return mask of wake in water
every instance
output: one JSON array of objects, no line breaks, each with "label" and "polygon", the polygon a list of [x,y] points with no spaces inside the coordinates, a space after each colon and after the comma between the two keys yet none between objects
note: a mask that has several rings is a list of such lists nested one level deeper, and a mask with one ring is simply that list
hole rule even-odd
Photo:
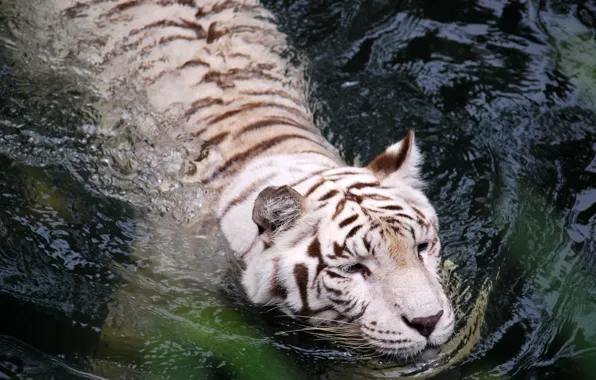
[{"label": "wake in water", "polygon": [[[76,380],[80,379],[97,380],[107,380],[105,378],[77,370],[69,366],[57,358],[49,356],[34,348],[10,336],[0,335],[0,376],[11,379],[40,378],[57,378],[67,380]],[[134,370],[129,370],[130,374],[134,373]]]}]

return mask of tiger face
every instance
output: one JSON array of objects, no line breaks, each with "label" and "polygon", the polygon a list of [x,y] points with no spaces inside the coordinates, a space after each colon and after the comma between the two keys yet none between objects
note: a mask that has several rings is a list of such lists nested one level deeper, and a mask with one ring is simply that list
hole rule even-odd
[{"label": "tiger face", "polygon": [[442,345],[451,336],[454,326],[454,312],[440,281],[441,244],[438,234],[438,220],[434,209],[422,192],[418,174],[420,158],[411,131],[403,141],[390,147],[365,168],[338,168],[324,171],[291,186],[269,187],[260,192],[254,204],[253,220],[258,227],[261,249],[251,251],[244,259],[247,266],[243,276],[243,284],[250,299],[257,304],[275,305],[286,314],[304,319],[314,325],[326,325],[331,337],[349,347],[369,349],[385,354],[402,357],[413,356],[429,346]]}]

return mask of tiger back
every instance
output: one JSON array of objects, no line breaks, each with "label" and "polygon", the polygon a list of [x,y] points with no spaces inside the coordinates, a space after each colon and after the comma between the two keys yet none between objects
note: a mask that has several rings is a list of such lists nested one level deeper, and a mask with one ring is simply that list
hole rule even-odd
[{"label": "tiger back", "polygon": [[439,279],[441,249],[436,212],[422,191],[419,169],[421,158],[412,132],[375,158],[368,166],[361,168],[347,166],[314,125],[303,72],[283,58],[288,49],[286,37],[276,29],[273,16],[254,1],[142,0],[54,0],[55,6],[73,22],[104,38],[97,60],[107,87],[116,87],[125,69],[133,71],[154,113],[178,111],[180,119],[176,132],[179,137],[192,136],[202,140],[199,153],[188,161],[182,180],[201,183],[218,194],[217,212],[222,231],[245,268],[241,280],[248,297],[254,304],[271,306],[316,325],[325,324],[334,340],[350,347],[405,357],[414,355],[429,346],[444,344],[454,331],[454,312]]}]

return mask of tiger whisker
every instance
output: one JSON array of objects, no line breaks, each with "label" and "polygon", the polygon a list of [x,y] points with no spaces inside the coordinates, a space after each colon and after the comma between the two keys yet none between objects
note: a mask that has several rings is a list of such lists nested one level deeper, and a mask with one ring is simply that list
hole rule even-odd
[{"label": "tiger whisker", "polygon": [[310,330],[312,331],[302,330],[302,331],[314,336],[323,337],[328,340],[336,340],[340,339],[349,341],[351,342],[356,341],[361,339],[361,337],[357,335],[352,335],[341,332],[319,331]]},{"label": "tiger whisker", "polygon": [[334,336],[331,336],[328,334],[316,332],[311,332],[311,335],[328,340],[332,340],[336,342],[341,342],[345,344],[346,345],[353,346],[359,343],[362,343],[361,337],[355,336],[350,337],[350,336],[343,335],[339,334]]},{"label": "tiger whisker", "polygon": [[286,333],[303,332],[325,331],[330,331],[321,328],[313,327],[304,327],[302,328],[294,329],[285,331]]},{"label": "tiger whisker", "polygon": [[266,312],[271,312],[280,308],[279,307],[278,305],[273,305],[271,306],[266,309],[268,311]]},{"label": "tiger whisker", "polygon": [[316,320],[329,322],[341,324],[357,326],[359,327],[360,326],[358,323],[343,321],[325,318],[319,317],[299,316],[294,316],[294,318],[300,318],[312,320]]},{"label": "tiger whisker", "polygon": [[356,338],[361,338],[360,334],[357,334],[349,330],[340,330],[313,328],[315,327],[311,328],[307,328],[295,330],[296,331],[301,331],[316,334],[325,334],[326,336],[339,335],[343,337],[350,336]]}]

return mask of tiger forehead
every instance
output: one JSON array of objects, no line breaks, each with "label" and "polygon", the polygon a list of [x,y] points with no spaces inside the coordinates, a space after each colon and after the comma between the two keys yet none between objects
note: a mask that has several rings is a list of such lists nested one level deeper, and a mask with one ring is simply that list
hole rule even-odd
[{"label": "tiger forehead", "polygon": [[377,179],[370,173],[363,169],[351,168],[353,170],[329,170],[305,181],[301,181],[298,185],[304,189],[305,196],[318,195],[323,191],[331,189],[348,193],[365,188],[382,188]]},{"label": "tiger forehead", "polygon": [[[322,176],[310,179],[296,187],[305,197],[316,204],[328,204],[331,202],[339,202],[340,209],[345,202],[349,201],[362,205],[364,213],[370,210],[365,203],[374,202],[371,206],[370,211],[374,211],[374,206],[384,208],[388,207],[385,212],[392,210],[401,210],[402,208],[399,204],[405,204],[404,200],[391,188],[383,187],[373,175],[354,174],[350,175],[344,175]],[[380,204],[382,203],[392,203],[390,204]]]},{"label": "tiger forehead", "polygon": [[388,249],[388,255],[396,259],[399,265],[405,265],[405,254],[408,248],[408,243],[407,239],[395,232],[390,226],[384,225],[383,228],[383,235],[385,239]]}]

